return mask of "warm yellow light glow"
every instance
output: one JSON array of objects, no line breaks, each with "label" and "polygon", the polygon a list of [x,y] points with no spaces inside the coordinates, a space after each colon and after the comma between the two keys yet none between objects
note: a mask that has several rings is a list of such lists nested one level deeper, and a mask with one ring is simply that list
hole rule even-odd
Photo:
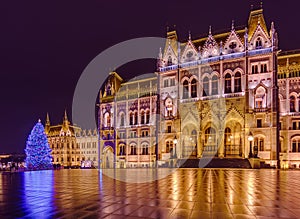
[{"label": "warm yellow light glow", "polygon": [[254,139],[255,138],[251,135],[249,136],[248,137],[248,141],[252,142]]}]

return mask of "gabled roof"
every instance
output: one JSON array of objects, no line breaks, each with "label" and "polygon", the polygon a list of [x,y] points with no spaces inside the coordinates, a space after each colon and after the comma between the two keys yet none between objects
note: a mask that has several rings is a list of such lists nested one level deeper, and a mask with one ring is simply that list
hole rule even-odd
[{"label": "gabled roof", "polygon": [[259,22],[262,28],[268,36],[268,31],[263,14],[263,9],[261,8],[262,9],[252,10],[250,13],[250,15],[248,21],[248,29],[249,39],[251,39],[257,27],[257,25]]}]

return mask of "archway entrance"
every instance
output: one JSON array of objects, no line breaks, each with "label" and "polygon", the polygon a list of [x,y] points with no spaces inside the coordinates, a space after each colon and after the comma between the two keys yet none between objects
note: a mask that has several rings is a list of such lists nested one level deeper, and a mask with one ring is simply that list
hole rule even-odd
[{"label": "archway entrance", "polygon": [[112,147],[107,147],[105,148],[104,149],[103,155],[102,166],[104,168],[112,168],[114,167],[113,163],[114,165],[114,155]]},{"label": "archway entrance", "polygon": [[231,122],[227,124],[227,125],[224,132],[224,156],[227,157],[242,157],[242,145],[241,130],[241,126],[239,123],[233,122]]},{"label": "archway entrance", "polygon": [[218,145],[216,131],[213,127],[208,127],[205,131],[204,141],[203,144],[203,152],[202,156],[205,157],[210,157],[217,156],[218,149]]},{"label": "archway entrance", "polygon": [[183,141],[182,154],[183,158],[188,158],[193,159],[197,158],[197,133],[196,129],[188,129],[186,126],[183,131]]}]

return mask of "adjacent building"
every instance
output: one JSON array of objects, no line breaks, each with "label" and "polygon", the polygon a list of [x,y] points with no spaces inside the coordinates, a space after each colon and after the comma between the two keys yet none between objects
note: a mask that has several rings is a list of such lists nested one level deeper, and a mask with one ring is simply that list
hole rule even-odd
[{"label": "adjacent building", "polygon": [[100,144],[102,167],[110,168],[116,165],[121,168],[126,167],[149,167],[153,166],[156,160],[156,155],[155,151],[157,139],[156,121],[157,107],[157,74],[149,74],[134,78],[127,82],[122,83],[123,79],[115,72],[111,72],[103,88],[100,92],[99,118]]},{"label": "adjacent building", "polygon": [[75,125],[71,125],[70,120],[69,122],[67,115],[66,110],[64,116],[62,123],[57,125],[51,125],[48,113],[45,124],[45,132],[48,138],[50,148],[52,149],[53,164],[62,166],[67,167],[97,167],[98,162],[98,137],[96,129],[92,131],[90,130],[86,131]]}]

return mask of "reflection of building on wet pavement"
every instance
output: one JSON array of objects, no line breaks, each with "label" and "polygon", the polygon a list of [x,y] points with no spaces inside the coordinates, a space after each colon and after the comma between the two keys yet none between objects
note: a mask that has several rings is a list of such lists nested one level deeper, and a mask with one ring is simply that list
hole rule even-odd
[{"label": "reflection of building on wet pavement", "polygon": [[[0,174],[1,202],[0,218],[122,218],[188,218],[192,219],[209,218],[300,218],[299,206],[300,196],[298,192],[300,180],[300,172],[295,170],[288,171],[266,170],[200,169],[177,169],[171,174],[167,175],[163,178],[146,183],[126,183],[107,176],[102,171],[129,172],[147,171],[147,169],[120,169],[114,170],[107,169],[99,171],[95,170],[88,170],[84,171],[72,170],[50,171],[37,171],[13,174]],[[163,169],[155,169],[158,171]]]}]

